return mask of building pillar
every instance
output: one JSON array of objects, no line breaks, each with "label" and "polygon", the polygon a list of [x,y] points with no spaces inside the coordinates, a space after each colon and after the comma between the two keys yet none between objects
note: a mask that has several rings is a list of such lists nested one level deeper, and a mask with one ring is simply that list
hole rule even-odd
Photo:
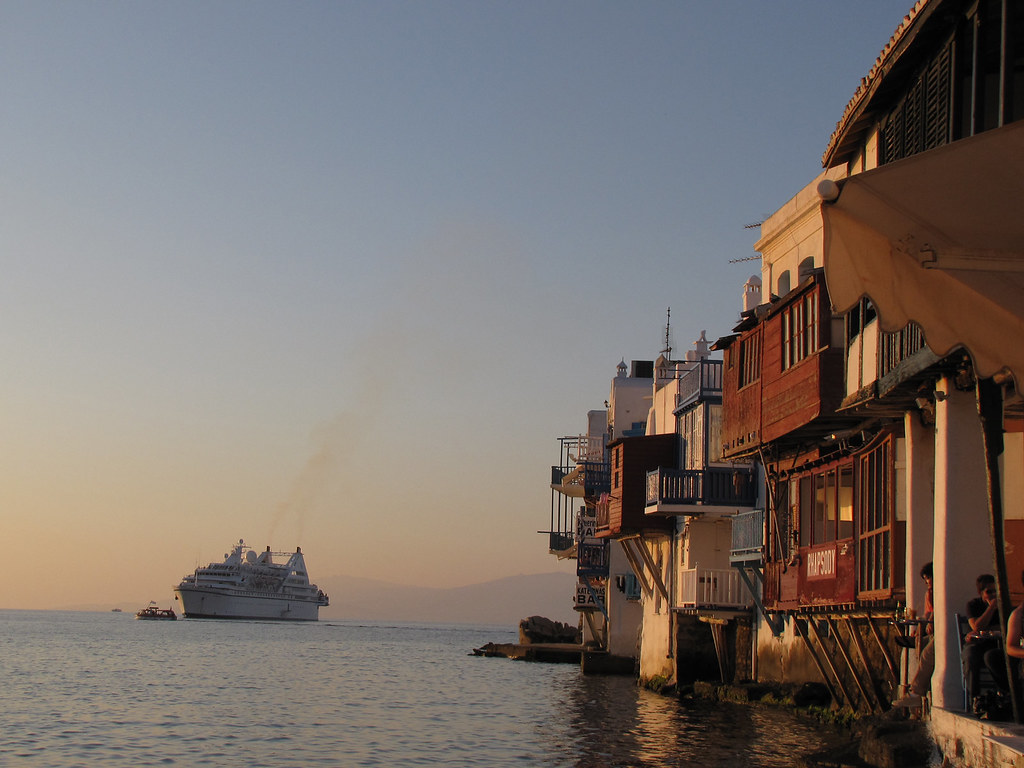
[{"label": "building pillar", "polygon": [[954,613],[965,613],[967,601],[977,596],[975,580],[979,574],[991,571],[992,556],[989,530],[984,449],[975,393],[956,391],[951,378],[945,377],[936,384],[934,572],[936,663],[931,685],[934,707],[962,711],[964,702],[958,634]]},{"label": "building pillar", "polygon": [[934,482],[935,478],[935,435],[932,426],[923,424],[918,411],[908,411],[905,416],[905,483],[904,496],[906,520],[907,549],[905,578],[907,607],[922,615],[924,610],[926,587],[920,576],[921,567],[933,559],[935,512]]}]

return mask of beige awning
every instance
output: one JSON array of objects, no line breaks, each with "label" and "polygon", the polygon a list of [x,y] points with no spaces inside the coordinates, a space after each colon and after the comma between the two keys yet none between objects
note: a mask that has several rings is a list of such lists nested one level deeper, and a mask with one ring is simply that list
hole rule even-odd
[{"label": "beige awning", "polygon": [[844,179],[837,201],[822,204],[825,275],[834,309],[844,313],[866,294],[877,307],[882,329],[895,332],[912,320],[922,327],[929,347],[941,357],[959,346],[968,349],[979,376],[988,377],[1007,367],[1020,385],[1024,380],[1024,122],[1018,122]]}]

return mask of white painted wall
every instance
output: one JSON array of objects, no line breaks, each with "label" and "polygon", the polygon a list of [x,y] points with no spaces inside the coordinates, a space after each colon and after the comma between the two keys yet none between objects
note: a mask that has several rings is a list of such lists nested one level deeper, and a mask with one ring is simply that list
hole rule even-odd
[{"label": "white painted wall", "polygon": [[[657,592],[653,599],[644,598],[640,663],[640,681],[646,682],[658,676],[671,680],[675,675],[675,666],[673,657],[671,608],[670,601],[663,599]],[[672,590],[671,570],[673,538],[666,536],[655,540],[648,540],[647,545],[652,552],[655,562],[660,565],[660,571],[663,582]]]},{"label": "white painted wall", "polygon": [[613,655],[637,659],[639,654],[639,641],[641,624],[643,617],[643,609],[641,603],[627,600],[625,595],[616,588],[616,578],[633,572],[619,543],[612,541],[610,545],[610,570],[607,607],[609,618],[608,651]]}]

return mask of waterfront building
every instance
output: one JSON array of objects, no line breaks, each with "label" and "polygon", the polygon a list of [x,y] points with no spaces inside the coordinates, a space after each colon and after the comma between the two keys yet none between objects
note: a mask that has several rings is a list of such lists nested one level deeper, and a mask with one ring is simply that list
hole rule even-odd
[{"label": "waterfront building", "polygon": [[618,440],[642,436],[645,432],[653,374],[653,361],[633,361],[630,368],[624,360],[618,363],[604,410],[591,410],[587,416],[587,434],[560,437],[560,463],[552,467],[552,488],[549,552],[561,558],[576,559],[578,580],[574,608],[581,614],[585,649],[582,664],[585,672],[635,672],[638,658],[642,611],[639,588],[624,550],[610,545],[608,533],[608,514],[613,494],[610,444]]},{"label": "waterfront building", "polygon": [[[823,156],[823,172],[763,223],[757,244],[763,269],[744,286],[742,315],[733,331],[712,346],[722,352],[720,456],[709,448],[705,468],[752,461],[761,473],[759,498],[727,516],[732,535],[728,560],[752,602],[750,671],[753,679],[825,683],[837,703],[865,713],[883,711],[904,694],[918,655],[900,645],[899,614],[923,610],[925,586],[917,574],[923,563],[934,562],[935,663],[929,700],[920,708],[951,765],[1011,764],[1014,741],[995,724],[970,717],[962,676],[956,616],[975,595],[974,578],[985,571],[997,574],[1002,615],[1024,598],[1020,577],[1024,562],[1024,253],[1024,4],[1020,0],[919,0],[900,24],[845,108]],[[685,411],[666,405],[679,394],[684,371],[668,354],[651,366],[646,424],[637,409],[608,420],[630,425],[608,437],[608,488],[593,504],[595,536],[626,557],[622,595],[639,590],[641,676],[682,676],[682,658],[703,642],[679,632],[691,606],[699,623],[701,606],[684,605],[686,571],[711,563],[698,532],[716,518],[674,509],[662,485],[675,472],[693,471]],[[635,495],[642,476],[647,493],[640,512]]]},{"label": "waterfront building", "polygon": [[847,342],[844,318],[834,312],[823,268],[823,231],[817,187],[827,174],[808,185],[761,225],[761,237],[755,247],[762,255],[761,285],[768,287],[767,301],[750,308],[750,280],[743,293],[747,304],[734,333],[715,343],[724,353],[722,444],[724,458],[757,460],[767,479],[767,508],[758,548],[739,538],[733,546],[733,565],[754,577],[747,580],[761,608],[756,634],[756,668],[759,679],[795,683],[823,681],[839,704],[864,712],[882,712],[896,695],[900,681],[892,618],[905,593],[903,550],[905,519],[896,489],[902,486],[900,461],[902,423],[843,409]]},{"label": "waterfront building", "polygon": [[682,683],[704,680],[728,682],[751,677],[751,594],[744,587],[741,574],[729,566],[733,521],[738,514],[750,514],[759,500],[757,476],[750,462],[723,461],[721,445],[722,394],[722,361],[713,357],[704,331],[682,360],[677,361],[664,354],[656,361],[652,403],[647,422],[648,440],[664,440],[663,435],[673,435],[675,454],[645,472],[644,518],[667,522],[667,531],[621,541],[635,553],[630,559],[635,575],[645,585],[640,670],[641,682],[661,679]]},{"label": "waterfront building", "polygon": [[[933,728],[941,747],[953,744],[965,706],[955,616],[974,595],[973,577],[986,570],[998,575],[1004,621],[1011,602],[1020,601],[1024,510],[1024,409],[1019,386],[1024,369],[1024,225],[1019,214],[1024,198],[1024,12],[1020,2],[932,0],[918,3],[894,35],[850,101],[826,149],[822,164],[829,170],[848,169],[835,185],[822,188],[825,270],[834,305],[849,318],[863,318],[864,346],[879,340],[876,357],[882,363],[891,350],[881,342],[894,332],[921,336],[931,358],[866,377],[862,390],[848,393],[846,407],[863,414],[886,410],[904,421],[906,446],[907,572],[931,559],[935,570],[935,671],[931,681]],[[908,578],[908,601],[919,606],[922,598],[920,580]],[[912,395],[891,394],[907,381],[921,382]]]},{"label": "waterfront building", "polygon": [[620,362],[604,411],[588,412],[588,434],[560,438],[561,460],[552,470],[552,504],[549,552],[577,560],[576,609],[582,614],[585,642],[592,651],[584,654],[584,671],[638,671],[642,682],[747,679],[751,676],[751,593],[743,586],[741,573],[729,565],[733,517],[753,510],[759,499],[757,473],[750,463],[721,460],[721,360],[712,360],[704,332],[682,360],[673,360],[669,348],[655,361]]},{"label": "waterfront building", "polygon": [[990,765],[1012,762],[1015,741],[990,722],[973,719],[964,693],[957,614],[975,594],[974,579],[985,571],[998,575],[1002,618],[1020,600],[1024,547],[1024,295],[1024,120],[1024,3],[1007,1],[920,0],[902,22],[845,109],[823,157],[824,172],[762,225],[759,243],[766,302],[745,312],[734,333],[716,344],[725,355],[723,442],[726,457],[757,457],[766,470],[769,503],[760,555],[755,561],[747,543],[734,542],[734,557],[763,575],[756,665],[761,679],[824,680],[837,701],[863,711],[882,711],[901,694],[917,654],[897,654],[893,616],[905,606],[922,611],[925,586],[916,573],[925,562],[934,562],[935,661],[927,712],[935,739],[951,764]]}]

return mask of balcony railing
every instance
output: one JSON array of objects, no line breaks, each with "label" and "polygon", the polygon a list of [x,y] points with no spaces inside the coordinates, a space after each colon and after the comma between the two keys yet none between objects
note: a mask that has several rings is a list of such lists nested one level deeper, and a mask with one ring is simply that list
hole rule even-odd
[{"label": "balcony railing", "polygon": [[578,544],[577,557],[577,574],[581,576],[607,576],[609,572],[609,556],[607,543],[602,541],[596,542],[582,542]]},{"label": "balcony railing", "polygon": [[692,369],[687,371],[680,377],[679,388],[676,398],[676,409],[681,408],[700,399],[705,399],[711,397],[721,397],[722,391],[722,382],[723,360],[701,360]]},{"label": "balcony railing", "polygon": [[600,461],[596,462],[581,462],[575,465],[563,466],[551,466],[551,485],[567,495],[572,496],[595,496],[609,489],[610,485],[610,466],[607,462]]},{"label": "balcony railing", "polygon": [[905,328],[899,331],[891,333],[880,333],[878,342],[879,346],[878,357],[878,377],[882,378],[894,370],[897,365],[906,360],[926,346],[922,328],[912,323]]},{"label": "balcony railing", "polygon": [[681,571],[678,608],[744,608],[752,606],[752,602],[737,569],[707,569],[698,567]]},{"label": "balcony railing", "polygon": [[647,473],[647,486],[646,505],[690,505],[752,507],[757,501],[756,475],[751,468],[710,467],[702,470],[687,470],[660,468]]},{"label": "balcony railing", "polygon": [[762,557],[765,527],[765,514],[763,508],[751,511],[739,513],[732,517],[732,541],[730,555],[730,563],[742,563],[759,562]]}]

